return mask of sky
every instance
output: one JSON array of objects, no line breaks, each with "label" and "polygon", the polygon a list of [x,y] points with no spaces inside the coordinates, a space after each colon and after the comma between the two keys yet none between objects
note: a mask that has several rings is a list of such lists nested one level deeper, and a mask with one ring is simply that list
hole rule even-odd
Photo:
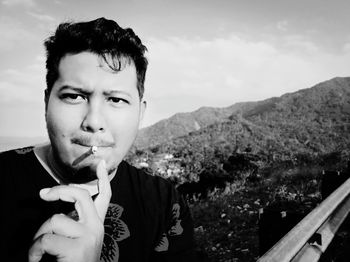
[{"label": "sky", "polygon": [[38,137],[46,135],[44,112],[45,64],[45,53],[43,41],[52,34],[59,23],[69,21],[84,21],[104,17],[117,21],[120,26],[133,28],[148,48],[149,67],[146,78],[146,98],[148,105],[143,126],[147,126],[180,112],[191,112],[203,106],[224,107],[240,102],[261,100],[310,87],[318,83],[338,76],[343,77],[350,76],[350,2],[346,0],[214,0],[147,0],[109,0],[99,1],[77,0],[0,0],[0,136]]}]

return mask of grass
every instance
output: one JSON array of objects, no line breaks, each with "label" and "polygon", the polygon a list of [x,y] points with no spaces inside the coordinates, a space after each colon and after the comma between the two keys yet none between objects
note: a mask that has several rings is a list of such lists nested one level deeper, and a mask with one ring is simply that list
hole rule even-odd
[{"label": "grass", "polygon": [[259,256],[259,244],[258,229],[259,209],[268,207],[278,210],[283,210],[288,209],[297,212],[307,213],[313,209],[321,200],[319,190],[320,178],[319,174],[320,170],[318,167],[309,167],[305,166],[292,169],[285,170],[278,173],[271,172],[260,179],[260,181],[250,182],[240,180],[233,183],[229,192],[218,191],[212,194],[205,200],[198,200],[190,202],[190,207],[193,215],[195,226],[195,237],[199,253],[207,255],[207,261],[256,261]]}]

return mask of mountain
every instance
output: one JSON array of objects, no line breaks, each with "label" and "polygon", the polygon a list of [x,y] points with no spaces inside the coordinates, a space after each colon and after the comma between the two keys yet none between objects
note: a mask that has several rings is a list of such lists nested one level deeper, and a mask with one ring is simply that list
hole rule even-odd
[{"label": "mountain", "polygon": [[284,95],[279,98],[270,99],[250,110],[244,112],[243,118],[259,126],[264,127],[266,131],[272,133],[280,138],[286,148],[311,153],[322,153],[329,152],[346,148],[349,143],[350,117],[350,78],[336,78],[323,82],[311,88],[300,90],[296,92]]},{"label": "mountain", "polygon": [[237,103],[229,107],[224,108],[202,107],[195,111],[188,113],[178,113],[168,119],[162,120],[149,127],[141,129],[135,142],[136,148],[140,149],[154,146],[166,142],[170,140],[190,133],[215,123],[218,123],[227,120],[229,116],[236,112],[245,111],[254,108],[255,102],[246,102],[244,103]]},{"label": "mountain", "polygon": [[349,148],[350,142],[350,77],[342,78],[338,77],[321,83],[306,89],[257,102],[238,103],[226,108],[203,108],[191,113],[178,114],[143,130],[140,134],[136,146],[145,149],[148,141],[149,148],[158,145],[157,150],[175,152],[180,155],[197,154],[210,156],[228,154],[238,150],[242,151],[246,150],[271,157],[290,158],[296,154],[306,154],[310,156],[320,154],[324,154]]}]

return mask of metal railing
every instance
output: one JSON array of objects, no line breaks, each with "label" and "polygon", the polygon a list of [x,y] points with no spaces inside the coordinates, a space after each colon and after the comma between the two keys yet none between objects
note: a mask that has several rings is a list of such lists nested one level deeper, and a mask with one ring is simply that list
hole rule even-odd
[{"label": "metal railing", "polygon": [[350,210],[350,179],[348,179],[335,191],[318,206],[313,210],[263,256],[258,259],[258,262],[285,262],[294,261],[309,262],[318,261],[320,257],[325,251],[335,235],[338,229],[347,216]]}]

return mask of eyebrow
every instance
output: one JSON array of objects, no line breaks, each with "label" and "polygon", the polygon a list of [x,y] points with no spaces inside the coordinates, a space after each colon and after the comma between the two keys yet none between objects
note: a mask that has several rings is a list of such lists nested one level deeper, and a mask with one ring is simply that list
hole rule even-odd
[{"label": "eyebrow", "polygon": [[107,96],[116,95],[121,95],[119,94],[125,95],[131,98],[132,97],[130,93],[125,91],[119,90],[110,90],[108,91],[104,91],[103,94]]},{"label": "eyebrow", "polygon": [[64,86],[60,87],[59,92],[61,92],[67,90],[67,89],[70,90],[81,93],[86,94],[91,94],[92,92],[91,90],[78,87],[71,86],[67,85],[62,85]]},{"label": "eyebrow", "polygon": [[[79,87],[76,87],[67,85],[63,85],[59,90],[61,92],[67,90],[67,89],[70,90],[80,93],[88,95],[94,92],[92,90]],[[131,98],[132,98],[132,95],[128,92],[120,90],[110,90],[108,91],[103,91],[103,95],[107,96],[116,95],[121,95],[119,94],[125,95]]]}]

